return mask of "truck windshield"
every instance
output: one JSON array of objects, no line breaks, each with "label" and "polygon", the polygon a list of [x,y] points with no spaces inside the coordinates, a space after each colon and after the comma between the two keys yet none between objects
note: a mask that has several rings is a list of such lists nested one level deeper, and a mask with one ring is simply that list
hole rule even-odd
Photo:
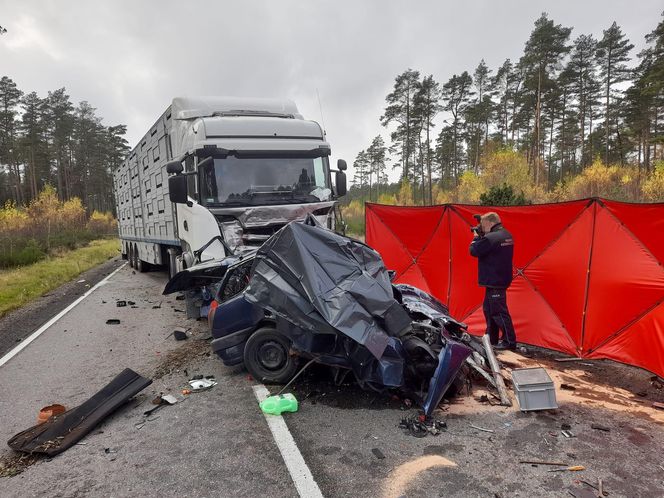
[{"label": "truck windshield", "polygon": [[199,172],[201,176],[201,199],[206,205],[213,204],[252,205],[298,203],[328,201],[331,197],[328,158],[237,158],[230,156],[224,159],[217,159],[201,168]]}]

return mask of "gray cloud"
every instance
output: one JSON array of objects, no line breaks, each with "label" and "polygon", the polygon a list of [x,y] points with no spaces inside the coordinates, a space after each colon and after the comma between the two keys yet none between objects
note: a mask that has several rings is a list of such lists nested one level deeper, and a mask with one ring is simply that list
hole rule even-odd
[{"label": "gray cloud", "polygon": [[643,36],[657,25],[662,8],[660,0],[643,0],[637,4],[620,1],[520,1],[448,2],[434,1],[402,2],[382,0],[348,1],[174,1],[23,1],[0,0],[0,24],[9,30],[0,37],[0,73],[14,79],[22,90],[45,94],[64,85],[74,101],[86,100],[97,107],[106,124],[127,123],[129,141],[133,146],[175,95],[217,95],[293,97],[305,117],[321,121],[316,89],[318,89],[334,158],[352,159],[379,132],[388,140],[388,133],[378,121],[395,76],[410,66],[443,82],[456,72],[472,71],[482,57],[494,69],[506,58],[518,59],[536,18],[545,10],[558,23],[574,27],[573,37],[589,32],[598,37],[615,19],[638,48],[643,47]]}]

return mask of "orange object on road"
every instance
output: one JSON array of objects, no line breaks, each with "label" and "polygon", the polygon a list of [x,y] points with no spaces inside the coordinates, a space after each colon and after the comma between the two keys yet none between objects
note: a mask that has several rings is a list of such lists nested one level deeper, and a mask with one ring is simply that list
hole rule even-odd
[{"label": "orange object on road", "polygon": [[41,409],[38,416],[37,423],[40,424],[46,422],[50,417],[54,415],[58,415],[64,413],[66,410],[65,406],[58,404],[54,404],[45,407]]},{"label": "orange object on road", "polygon": [[572,466],[564,468],[558,469],[553,469],[548,471],[548,472],[567,471],[581,471],[585,470],[585,467],[580,465],[576,465],[578,466]]}]

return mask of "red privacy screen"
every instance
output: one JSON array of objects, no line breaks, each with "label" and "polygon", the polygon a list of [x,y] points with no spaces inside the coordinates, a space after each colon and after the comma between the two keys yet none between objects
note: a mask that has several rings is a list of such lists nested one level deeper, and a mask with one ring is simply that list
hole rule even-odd
[{"label": "red privacy screen", "polygon": [[396,270],[396,282],[409,283],[431,293],[449,306],[451,315],[466,322],[472,334],[484,334],[485,324],[481,306],[484,292],[477,284],[477,260],[469,255],[470,227],[476,224],[473,215],[496,211],[515,239],[514,280],[506,295],[519,342],[540,346],[587,358],[606,358],[641,367],[664,377],[664,204],[631,204],[598,199],[588,199],[571,202],[528,206],[494,207],[467,205],[447,205],[427,207],[401,207],[366,203],[366,242],[380,253],[388,269]]}]

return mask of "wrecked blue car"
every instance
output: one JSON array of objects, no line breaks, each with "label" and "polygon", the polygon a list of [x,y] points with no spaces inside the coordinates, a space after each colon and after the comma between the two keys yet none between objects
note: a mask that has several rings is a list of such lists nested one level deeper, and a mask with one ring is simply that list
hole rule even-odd
[{"label": "wrecked blue car", "polygon": [[393,284],[379,254],[364,243],[338,234],[316,224],[312,218],[304,222],[292,222],[271,237],[257,250],[206,263],[179,273],[168,283],[164,293],[178,292],[194,285],[206,285],[215,290],[208,317],[213,338],[212,348],[227,366],[243,364],[255,379],[269,383],[285,383],[292,379],[306,360],[329,366],[339,383],[350,373],[363,388],[378,390],[398,389],[418,401],[428,416],[454,383],[460,384],[464,362],[473,351],[473,339],[465,332],[466,326],[450,317],[446,306],[425,292],[409,285]]}]

